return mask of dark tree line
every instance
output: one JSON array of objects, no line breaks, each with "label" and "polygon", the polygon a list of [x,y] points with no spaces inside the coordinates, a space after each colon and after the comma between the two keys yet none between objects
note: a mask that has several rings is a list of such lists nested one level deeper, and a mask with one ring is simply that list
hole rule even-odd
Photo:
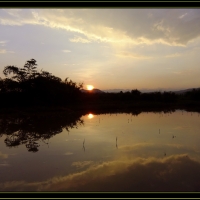
[{"label": "dark tree line", "polygon": [[59,78],[46,71],[38,71],[36,61],[35,59],[31,59],[26,62],[23,68],[19,68],[15,66],[6,66],[3,71],[6,78],[2,79],[0,77],[0,107],[19,107],[23,106],[27,107],[40,106],[62,106],[79,105],[85,107],[92,104],[97,105],[125,104],[127,103],[136,105],[136,103],[142,105],[149,104],[153,105],[166,104],[189,104],[200,103],[200,89],[195,89],[191,91],[181,94],[177,94],[173,92],[161,92],[141,93],[139,90],[135,89],[130,92],[108,93],[95,93],[91,92],[87,93],[80,92],[84,85],[81,83],[78,84],[67,78],[63,81]]},{"label": "dark tree line", "polygon": [[4,79],[0,79],[0,97],[1,105],[6,106],[31,106],[38,105],[42,106],[53,105],[65,105],[68,103],[76,102],[80,97],[80,90],[83,86],[82,82],[78,84],[67,78],[63,81],[59,78],[46,71],[38,71],[36,61],[35,59],[31,59],[26,62],[23,68],[19,68],[15,66],[6,66],[3,71],[6,78]]},{"label": "dark tree line", "polygon": [[172,103],[176,102],[177,98],[177,96],[175,93],[171,92],[166,92],[160,93],[162,92],[143,93],[136,89],[137,90],[133,90],[130,92],[121,92],[123,91],[116,93],[107,93],[87,94],[82,95],[85,100],[85,101],[102,102],[122,102],[126,103],[127,102],[131,102],[136,103],[134,102],[139,102],[143,103],[148,102]]},{"label": "dark tree line", "polygon": [[86,102],[99,102],[106,103],[110,102],[127,103],[139,103],[143,104],[148,103],[172,104],[184,103],[188,102],[193,102],[200,103],[200,89],[194,89],[190,91],[180,94],[170,91],[159,92],[155,92],[143,93],[136,89],[134,90],[125,92],[111,93],[93,93],[89,92],[89,93],[82,94],[82,99]]}]

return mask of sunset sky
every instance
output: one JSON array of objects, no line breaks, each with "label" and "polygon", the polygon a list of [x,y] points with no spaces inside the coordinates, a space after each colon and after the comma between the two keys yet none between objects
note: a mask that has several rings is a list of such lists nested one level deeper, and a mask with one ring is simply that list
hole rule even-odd
[{"label": "sunset sky", "polygon": [[18,67],[23,67],[26,61],[33,58],[37,61],[38,68],[50,72],[54,75],[59,77],[63,80],[67,77],[77,83],[82,82],[86,85],[92,85],[96,88],[103,90],[112,89],[157,89],[161,88],[166,89],[183,89],[200,87],[200,9],[138,9],[134,8],[130,9],[94,9],[90,8],[74,9],[6,9],[0,8],[0,77],[4,79],[3,70],[6,65],[14,65]]}]

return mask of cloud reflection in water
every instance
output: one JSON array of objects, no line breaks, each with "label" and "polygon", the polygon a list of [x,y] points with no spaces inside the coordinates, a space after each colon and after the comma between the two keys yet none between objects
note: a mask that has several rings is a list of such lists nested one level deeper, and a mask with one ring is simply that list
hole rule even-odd
[{"label": "cloud reflection in water", "polygon": [[160,159],[156,158],[138,158],[134,160],[128,160],[104,162],[98,165],[91,166],[87,170],[61,177],[55,177],[46,181],[29,183],[21,181],[22,182],[8,182],[0,185],[2,191],[47,191],[197,191],[200,187],[200,162],[190,158],[189,156],[183,154],[181,155],[171,156]]}]

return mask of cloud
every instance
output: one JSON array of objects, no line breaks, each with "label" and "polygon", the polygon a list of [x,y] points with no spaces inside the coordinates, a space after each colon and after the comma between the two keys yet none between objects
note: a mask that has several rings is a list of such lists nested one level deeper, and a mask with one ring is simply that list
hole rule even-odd
[{"label": "cloud", "polygon": [[19,26],[24,24],[16,20],[12,19],[4,19],[0,18],[0,24],[3,25],[10,25],[11,26],[16,25]]},{"label": "cloud", "polygon": [[169,27],[165,27],[163,22],[165,21],[163,20],[162,20],[154,24],[153,25],[152,30],[154,31],[158,31],[162,32],[166,35],[169,35],[170,33],[171,32]]},{"label": "cloud", "polygon": [[31,24],[36,25],[34,24],[39,24],[34,18],[31,9],[2,9],[0,12],[0,24],[2,25],[17,26],[21,26],[27,24]]},{"label": "cloud", "polygon": [[3,154],[1,151],[0,154],[0,158],[4,159],[8,158],[8,154]]},{"label": "cloud", "polygon": [[178,17],[181,19],[187,15],[187,13],[184,14]]},{"label": "cloud", "polygon": [[[28,188],[28,184],[24,181],[9,181],[11,182],[0,183],[0,190],[3,191],[23,191],[25,187],[26,189]],[[31,184],[31,188],[33,188],[33,185],[35,184]],[[27,185],[26,186],[26,187],[23,186]]]},{"label": "cloud", "polygon": [[4,49],[0,49],[0,54],[3,53],[1,54],[8,52]]},{"label": "cloud", "polygon": [[0,41],[0,46],[6,46],[7,41]]},{"label": "cloud", "polygon": [[73,162],[72,165],[73,166],[77,168],[84,168],[84,167],[95,163],[92,161],[83,161],[81,162]]},{"label": "cloud", "polygon": [[118,159],[126,159],[131,160],[139,157],[142,158],[148,158],[153,156],[158,159],[160,158],[164,158],[164,152],[168,156],[184,154],[186,152],[194,156],[196,156],[196,158],[200,158],[198,156],[198,152],[194,149],[189,148],[179,144],[160,144],[160,145],[152,143],[139,143],[135,145],[129,145],[119,146],[118,144],[118,148],[120,151],[120,153],[118,153]]},{"label": "cloud", "polygon": [[72,51],[68,50],[61,50],[65,53],[70,53]]},{"label": "cloud", "polygon": [[163,191],[199,191],[200,169],[200,164],[198,161],[191,158],[185,154],[180,155],[171,156],[160,159],[152,158],[145,159],[139,158],[132,160],[124,160],[104,162],[96,166],[91,167],[83,171],[65,176],[57,177],[41,182],[24,182],[26,181],[0,183],[0,187],[2,191],[77,191],[75,192],[82,191],[129,191],[155,191],[153,192]]},{"label": "cloud", "polygon": [[15,53],[12,51],[8,51],[5,49],[0,49],[0,54],[11,53]]},{"label": "cloud", "polygon": [[196,161],[191,159],[186,155],[181,155],[177,156],[174,156],[159,160],[154,158],[147,159],[138,159],[130,161],[120,161],[106,162],[77,174],[70,175],[70,176],[51,179],[51,184],[47,184],[43,189],[45,190],[78,191],[189,191],[194,191],[199,189],[199,185],[200,171],[199,169],[200,163]]},{"label": "cloud", "polygon": [[153,57],[151,57],[142,55],[136,54],[130,52],[124,51],[122,51],[118,53],[117,52],[116,56],[125,57],[129,57],[137,59],[149,59]]},{"label": "cloud", "polygon": [[116,45],[132,45],[145,44],[149,45],[159,43],[166,45],[179,46],[185,46],[190,41],[200,36],[200,28],[199,24],[200,18],[200,13],[198,9],[119,9],[42,9],[20,9],[15,11],[15,9],[4,9],[1,12],[0,24],[5,25],[25,25],[23,24],[41,25],[56,29],[61,29],[72,32],[77,33],[87,38],[77,37],[69,40],[72,42],[81,42],[85,43],[92,42],[104,42]]},{"label": "cloud", "polygon": [[20,17],[20,11],[22,11],[22,9],[2,9],[5,11],[11,16],[16,17]]},{"label": "cloud", "polygon": [[70,152],[67,152],[63,155],[68,155],[66,156],[71,155],[74,153]]},{"label": "cloud", "polygon": [[177,126],[172,129],[179,130],[185,130],[190,128],[186,126]]},{"label": "cloud", "polygon": [[164,57],[169,58],[178,57],[182,55],[179,53],[175,53],[173,54],[167,55]]},{"label": "cloud", "polygon": [[68,40],[72,41],[70,42],[81,43],[88,43],[92,42],[88,40],[80,37],[76,37]]},{"label": "cloud", "polygon": [[[0,46],[4,47],[4,45],[5,47],[8,41],[0,41]],[[4,49],[0,49],[0,53],[6,53],[9,52]]]}]

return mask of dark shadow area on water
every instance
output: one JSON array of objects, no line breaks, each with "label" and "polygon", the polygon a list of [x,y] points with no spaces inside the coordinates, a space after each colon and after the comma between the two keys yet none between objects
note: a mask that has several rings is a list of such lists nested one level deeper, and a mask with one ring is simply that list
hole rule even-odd
[{"label": "dark shadow area on water", "polygon": [[[96,165],[83,171],[80,173],[68,176],[68,175],[61,177],[54,177],[48,181],[35,182],[15,182],[14,184],[10,183],[0,183],[0,188],[5,191],[59,191],[124,191],[130,192],[131,191],[158,191],[199,191],[200,167],[199,161],[195,160],[187,154],[173,155],[169,156],[165,154],[165,156],[161,158],[150,158],[146,159],[141,158],[106,162],[97,166]],[[137,116],[144,112],[165,113],[172,113],[176,111],[176,109],[157,109],[129,109],[125,108],[111,109],[96,109],[91,107],[90,109],[75,107],[74,111],[62,108],[49,108],[49,110],[43,108],[32,110],[16,110],[12,112],[0,114],[0,137],[5,136],[5,145],[10,148],[25,145],[29,152],[37,152],[39,149],[39,143],[43,142],[48,145],[49,139],[60,133],[65,129],[69,131],[74,128],[78,128],[85,124],[81,117],[90,113],[97,115],[102,114],[116,114],[125,113]],[[116,136],[115,140],[118,151],[118,139]],[[85,138],[83,141],[83,151],[85,151]],[[132,154],[132,149],[130,148],[130,154]]]},{"label": "dark shadow area on water", "polygon": [[[88,107],[89,108],[77,106],[72,110],[64,108],[37,108],[25,109],[17,110],[19,109],[8,110],[8,112],[4,112],[0,113],[0,137],[5,136],[7,137],[4,141],[7,147],[17,147],[20,145],[25,145],[29,152],[36,152],[39,150],[39,146],[38,142],[43,142],[48,145],[49,139],[65,130],[70,131],[70,129],[77,128],[82,125],[84,125],[84,121],[81,117],[90,113],[95,115],[106,114],[116,114],[125,113],[137,116],[143,112],[166,113],[172,113],[176,111],[176,109],[168,108],[150,108],[136,109],[124,108],[122,107],[117,109],[113,107]],[[194,110],[185,110],[188,111],[199,112]]]},{"label": "dark shadow area on water", "polygon": [[37,152],[39,147],[38,140],[46,141],[56,134],[60,133],[64,129],[74,128],[83,123],[81,116],[91,113],[96,115],[109,113],[129,113],[136,116],[142,112],[173,112],[178,109],[196,112],[200,112],[200,89],[194,89],[183,94],[176,94],[173,92],[162,92],[142,93],[136,89],[130,92],[108,93],[93,93],[92,91],[84,93],[82,92],[83,84],[74,82],[67,77],[64,81],[48,72],[43,70],[37,71],[36,59],[29,59],[22,68],[10,65],[4,68],[3,73],[6,78],[0,78],[0,136],[6,135],[5,143],[9,147],[15,147],[25,143],[28,150],[33,152]]},{"label": "dark shadow area on water", "polygon": [[65,130],[69,131],[74,128],[78,128],[78,126],[83,125],[83,120],[80,120],[81,116],[79,113],[53,112],[44,112],[38,113],[20,113],[6,114],[0,115],[0,138],[4,135],[7,137],[4,141],[7,147],[16,147],[20,145],[26,145],[27,151],[36,152],[39,150],[39,146],[38,142],[41,141],[48,145],[49,139]]}]

